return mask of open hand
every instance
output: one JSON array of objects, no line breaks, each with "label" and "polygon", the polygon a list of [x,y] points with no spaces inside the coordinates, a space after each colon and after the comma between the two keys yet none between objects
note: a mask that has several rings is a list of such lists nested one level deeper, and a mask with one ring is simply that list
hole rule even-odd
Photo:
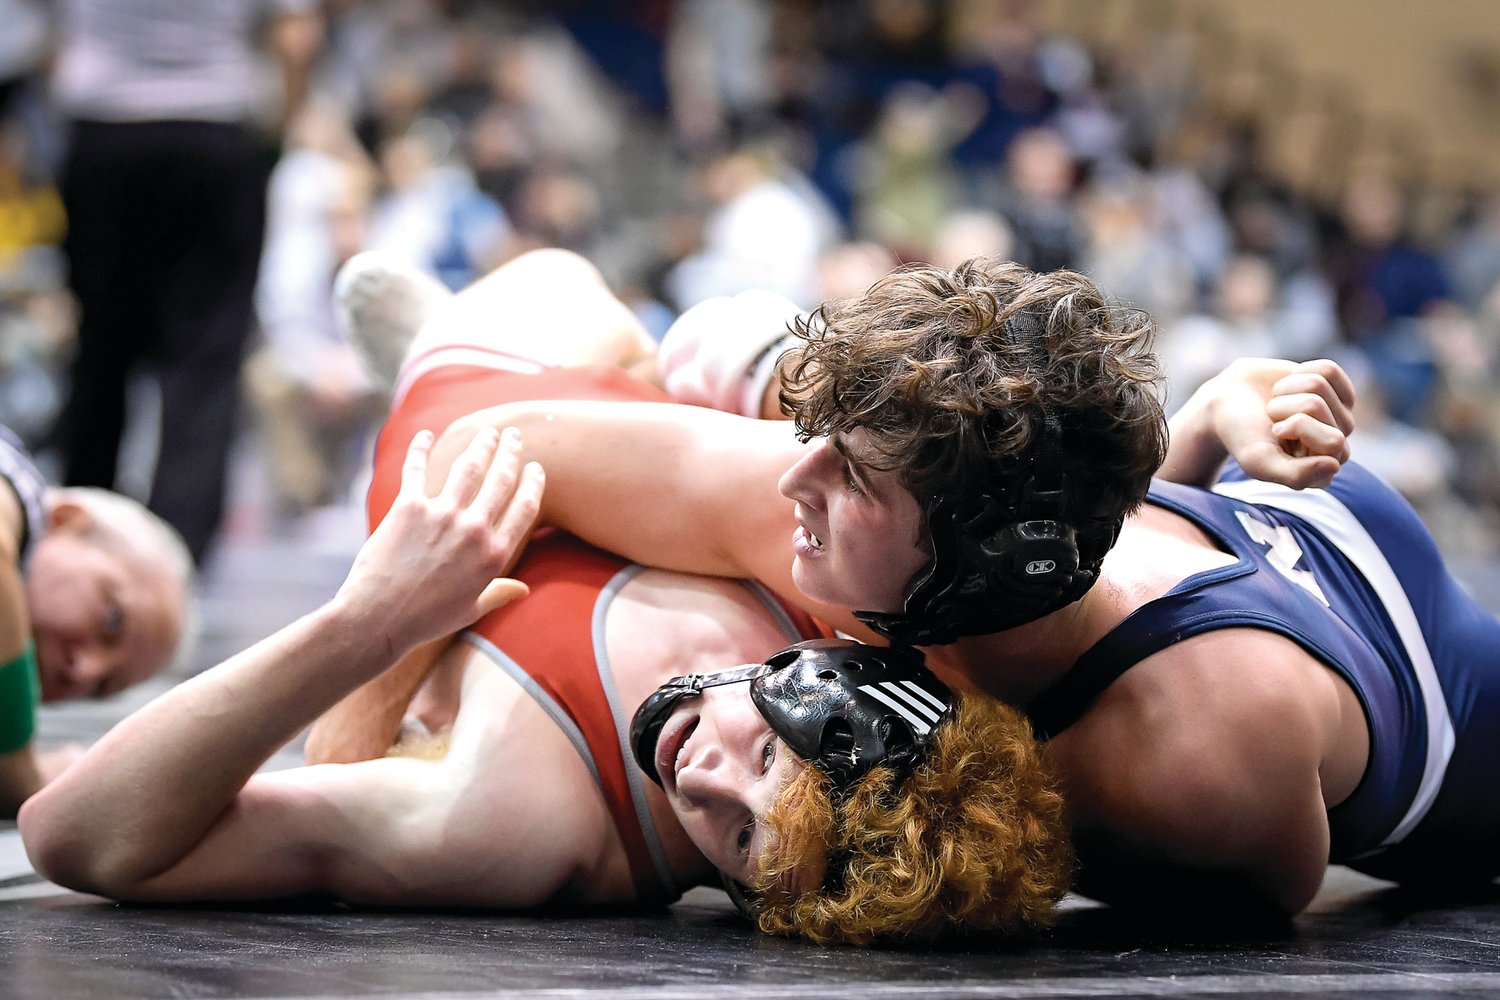
[{"label": "open hand", "polygon": [[382,522],[360,550],[337,599],[382,632],[393,654],[458,631],[496,608],[527,593],[524,583],[502,577],[521,549],[538,514],[544,482],[542,468],[535,463],[520,464],[520,432],[510,428],[502,435],[492,428],[482,429],[450,468],[446,480],[435,496],[427,496],[424,484],[434,435],[424,430],[413,439],[404,464],[400,493]]}]

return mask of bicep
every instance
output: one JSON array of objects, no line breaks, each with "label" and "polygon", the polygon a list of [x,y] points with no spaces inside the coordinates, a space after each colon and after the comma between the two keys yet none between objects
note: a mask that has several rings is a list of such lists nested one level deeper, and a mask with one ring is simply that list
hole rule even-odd
[{"label": "bicep", "polygon": [[324,893],[347,901],[399,905],[437,905],[518,908],[542,903],[560,889],[572,867],[566,838],[551,837],[524,818],[544,814],[520,807],[508,790],[464,783],[446,762],[392,758],[348,764],[319,765],[257,775],[192,851],[164,874],[108,894],[143,901],[281,898]]},{"label": "bicep", "polygon": [[542,519],[630,559],[662,568],[713,575],[754,577],[779,590],[790,579],[792,504],[778,493],[779,477],[803,452],[790,423],[751,420],[696,407],[648,403],[545,402],[505,405],[476,413],[454,424],[435,448],[428,481],[441,474],[481,426],[519,426],[525,438],[526,458],[539,461],[548,473]]},{"label": "bicep", "polygon": [[1249,904],[1291,914],[1301,910],[1318,891],[1328,863],[1329,831],[1318,770],[1328,735],[1315,700],[1304,697],[1303,669],[1323,669],[1287,640],[1260,631],[1235,629],[1207,634],[1142,662],[1136,670],[1163,656],[1178,658],[1161,664],[1171,678],[1171,686],[1150,692],[1157,702],[1172,701],[1158,716],[1159,704],[1140,712],[1116,733],[1101,733],[1094,746],[1115,746],[1119,751],[1095,768],[1093,780],[1081,789],[1097,819],[1083,835],[1098,856],[1111,859],[1083,891],[1106,887],[1112,902],[1140,902],[1170,887],[1174,900],[1189,895],[1197,905],[1235,909]]}]

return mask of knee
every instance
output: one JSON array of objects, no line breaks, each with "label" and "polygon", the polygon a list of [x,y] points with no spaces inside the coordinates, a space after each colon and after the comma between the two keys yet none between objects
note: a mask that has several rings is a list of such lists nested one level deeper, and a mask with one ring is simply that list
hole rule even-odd
[{"label": "knee", "polygon": [[558,248],[547,248],[528,251],[518,256],[504,265],[501,270],[520,280],[537,285],[554,284],[565,287],[595,286],[607,290],[607,285],[599,269],[584,257],[572,251]]}]

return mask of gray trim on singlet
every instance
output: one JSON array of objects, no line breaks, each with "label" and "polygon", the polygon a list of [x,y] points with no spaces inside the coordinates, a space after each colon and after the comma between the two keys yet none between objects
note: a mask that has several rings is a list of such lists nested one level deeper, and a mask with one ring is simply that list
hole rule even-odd
[{"label": "gray trim on singlet", "polygon": [[642,774],[637,767],[629,738],[629,726],[633,711],[627,712],[623,709],[609,660],[605,625],[609,605],[627,583],[646,568],[639,565],[629,565],[617,572],[601,590],[594,607],[591,628],[596,663],[602,687],[613,717],[620,749],[626,765],[624,769],[644,841],[655,865],[661,885],[670,893],[680,893],[687,887],[678,885],[651,815]]},{"label": "gray trim on singlet", "polygon": [[595,761],[584,735],[571,717],[545,689],[514,660],[488,639],[471,631],[464,631],[459,637],[461,641],[489,659],[524,690],[544,711],[567,737],[588,768],[596,785],[602,790],[603,784]]}]

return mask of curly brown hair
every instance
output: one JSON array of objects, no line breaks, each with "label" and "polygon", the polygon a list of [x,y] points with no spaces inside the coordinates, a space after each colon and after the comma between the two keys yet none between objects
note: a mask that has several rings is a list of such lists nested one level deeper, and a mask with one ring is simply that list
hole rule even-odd
[{"label": "curly brown hair", "polygon": [[[979,484],[1005,484],[1041,435],[1047,410],[1061,420],[1064,467],[1071,479],[1069,518],[1111,519],[1132,511],[1140,502],[1166,451],[1166,425],[1155,387],[1160,372],[1151,345],[1155,326],[1148,315],[1107,299],[1089,277],[1070,271],[1040,273],[999,258],[974,258],[951,270],[917,264],[890,273],[858,298],[829,302],[795,325],[803,346],[783,374],[780,402],[805,437],[828,436],[862,427],[869,435],[878,468],[894,470],[918,500],[965,491]],[[1038,364],[1039,347],[1008,338],[1006,320],[1023,311],[1041,320],[1044,363]]]},{"label": "curly brown hair", "polygon": [[[958,694],[953,717],[939,728],[927,760],[899,786],[888,768],[875,768],[844,796],[832,797],[829,779],[815,767],[806,767],[781,790],[764,820],[770,832],[753,884],[761,900],[756,920],[764,932],[805,937],[821,943],[923,942],[971,932],[1021,933],[1049,924],[1070,880],[1073,856],[1066,829],[1063,799],[1025,716],[1004,704],[979,695]],[[822,884],[809,889],[809,878]]]}]

